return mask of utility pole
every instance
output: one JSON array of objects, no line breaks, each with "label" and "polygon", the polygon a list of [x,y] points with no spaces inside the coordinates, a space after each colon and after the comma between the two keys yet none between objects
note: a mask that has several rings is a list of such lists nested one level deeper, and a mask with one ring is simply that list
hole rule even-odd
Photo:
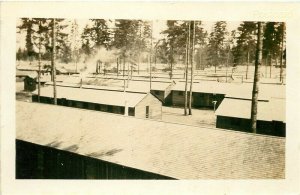
[{"label": "utility pole", "polygon": [[227,82],[227,75],[229,62],[230,52],[230,47],[229,45],[229,49],[227,57],[226,68],[226,84]]},{"label": "utility pole", "polygon": [[119,74],[119,58],[117,58],[117,78]]},{"label": "utility pole", "polygon": [[151,22],[151,37],[150,52],[149,62],[150,68],[150,92],[152,88],[151,84],[152,86],[152,69],[151,71],[152,67],[151,65],[152,61],[151,59],[152,55],[152,46],[153,32],[153,19]]},{"label": "utility pole", "polygon": [[52,19],[52,54],[51,59],[52,67],[53,83],[53,93],[54,101],[54,105],[57,105],[57,99],[56,82],[56,73],[55,60],[55,56],[56,48],[55,50],[56,45],[55,41],[56,37],[55,28],[55,19]]},{"label": "utility pole", "polygon": [[125,54],[123,54],[123,78],[125,75]]},{"label": "utility pole", "polygon": [[189,49],[190,45],[189,47],[190,37],[190,23],[189,21],[188,28],[187,36],[186,45],[186,61],[185,76],[185,94],[184,109],[184,115],[187,115],[187,99],[188,101],[187,95],[188,97],[187,92],[188,76],[188,72],[189,56]]},{"label": "utility pole", "polygon": [[194,59],[195,41],[195,30],[196,26],[195,23],[197,22],[193,21],[192,24],[193,22],[193,32],[192,45],[192,49],[190,62],[191,66],[191,79],[190,86],[189,101],[189,115],[192,115],[192,94],[193,78],[193,70],[194,62],[193,64]]},{"label": "utility pole", "polygon": [[249,60],[249,56],[250,58],[249,54],[249,50],[248,48],[247,56],[247,60],[246,73],[246,79],[248,78],[248,74]]},{"label": "utility pole", "polygon": [[259,88],[260,72],[260,68],[262,60],[262,47],[263,41],[262,43],[263,37],[263,26],[262,22],[258,22],[257,44],[256,47],[255,66],[254,78],[252,95],[251,114],[251,129],[253,133],[256,133],[257,131],[257,119],[258,101]]}]

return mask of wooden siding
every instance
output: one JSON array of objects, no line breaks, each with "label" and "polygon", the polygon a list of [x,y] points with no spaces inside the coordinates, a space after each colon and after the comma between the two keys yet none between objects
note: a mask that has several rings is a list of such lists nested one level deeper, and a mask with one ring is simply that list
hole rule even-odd
[{"label": "wooden siding", "polygon": [[[230,117],[221,116],[217,116],[216,128],[220,128],[233,130],[247,132],[251,132],[251,121],[250,119],[246,119]],[[264,121],[258,120],[257,123],[257,133],[260,134],[277,136],[284,137],[286,136],[286,127],[285,123],[280,122],[276,121]]]},{"label": "wooden siding", "polygon": [[[169,177],[137,169],[124,166],[93,158],[73,153],[31,143],[23,141],[16,140],[16,179],[174,179]],[[76,152],[76,144],[72,147]],[[113,155],[114,150],[111,153],[103,155]]]},{"label": "wooden siding", "polygon": [[143,100],[136,105],[135,110],[135,116],[139,118],[146,118],[146,106],[149,106],[149,118],[154,119],[161,119],[162,117],[162,104],[160,100],[159,100],[151,94],[148,94]]},{"label": "wooden siding", "polygon": [[[71,107],[86,109],[112,113],[119,114],[124,114],[124,110],[125,108],[121,106],[115,106],[99,104],[94,103],[77,101],[64,99],[65,98],[58,98],[57,100],[57,104],[59,105]],[[40,103],[44,103],[53,104],[53,98],[45,97],[41,96],[40,99]],[[38,102],[38,97],[37,95],[33,95],[32,97],[32,101],[34,102]]]},{"label": "wooden siding", "polygon": [[[197,108],[206,108],[213,109],[214,107],[213,101],[217,101],[216,106],[217,109],[218,107],[224,98],[224,95],[222,94],[217,94],[203,93],[193,92],[192,95],[193,96],[192,101],[192,107]],[[171,105],[176,106],[182,107],[184,106],[184,102],[185,92],[183,91],[172,91],[171,96],[172,100],[171,101]],[[188,97],[190,97],[189,96],[189,92],[188,93]],[[188,98],[188,103],[189,101],[189,99],[190,98]]]},{"label": "wooden siding", "polygon": [[[180,107],[184,106],[185,92],[183,91],[172,91],[172,105],[175,106],[180,106]],[[189,96],[189,93],[188,94]]]}]

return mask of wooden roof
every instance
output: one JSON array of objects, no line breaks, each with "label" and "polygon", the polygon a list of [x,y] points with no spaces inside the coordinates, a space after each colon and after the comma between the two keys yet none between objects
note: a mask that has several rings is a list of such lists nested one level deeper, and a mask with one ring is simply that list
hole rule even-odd
[{"label": "wooden roof", "polygon": [[144,119],[140,119],[87,110],[35,103],[17,102],[16,113],[16,139],[71,152],[142,170],[180,179],[250,179],[285,178],[285,139],[277,137],[238,132],[212,128],[213,129],[168,123]]}]

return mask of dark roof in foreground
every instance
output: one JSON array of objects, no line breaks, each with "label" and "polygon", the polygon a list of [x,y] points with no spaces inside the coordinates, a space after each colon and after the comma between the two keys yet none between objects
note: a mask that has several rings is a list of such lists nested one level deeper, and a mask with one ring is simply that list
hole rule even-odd
[{"label": "dark roof in foreground", "polygon": [[[126,166],[179,179],[216,179],[285,178],[285,139],[283,138],[216,129],[203,128],[128,117],[86,110],[34,103],[17,102],[16,116],[17,122],[16,139],[64,150]],[[118,151],[113,154],[109,151]]]}]

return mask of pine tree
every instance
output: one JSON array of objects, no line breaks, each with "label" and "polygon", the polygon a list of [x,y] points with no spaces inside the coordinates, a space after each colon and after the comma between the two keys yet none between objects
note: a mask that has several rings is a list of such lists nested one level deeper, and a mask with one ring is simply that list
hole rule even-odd
[{"label": "pine tree", "polygon": [[233,48],[234,62],[234,63],[238,64],[242,64],[246,62],[248,62],[248,54],[249,56],[249,60],[250,62],[254,60],[255,56],[256,39],[255,35],[257,27],[255,22],[242,22],[239,27],[238,26],[237,32],[239,35],[236,40],[236,47]]},{"label": "pine tree", "polygon": [[92,45],[90,44],[90,40],[89,31],[90,33],[89,27],[90,26],[86,25],[81,36],[82,44],[81,48],[82,50],[85,55],[90,56],[92,53]]},{"label": "pine tree", "polygon": [[25,44],[27,55],[32,62],[32,59],[36,54],[34,50],[33,37],[34,31],[34,27],[35,21],[31,18],[21,18],[21,25],[17,27],[21,31],[25,30],[26,32],[26,42]]},{"label": "pine tree", "polygon": [[116,20],[115,23],[116,29],[115,27],[114,34],[114,40],[112,46],[120,50],[120,55],[122,59],[123,57],[123,61],[129,58],[132,60],[137,60],[140,54],[140,52],[146,48],[150,48],[148,44],[147,46],[147,41],[149,45],[150,36],[149,33],[149,23],[148,25],[145,21],[137,20]]},{"label": "pine tree", "polygon": [[210,65],[214,65],[215,69],[215,73],[216,71],[216,67],[220,65],[225,63],[226,55],[225,45],[225,41],[226,35],[228,35],[226,28],[227,23],[224,21],[219,21],[215,23],[213,31],[210,34],[208,48],[208,59],[210,63]]}]

